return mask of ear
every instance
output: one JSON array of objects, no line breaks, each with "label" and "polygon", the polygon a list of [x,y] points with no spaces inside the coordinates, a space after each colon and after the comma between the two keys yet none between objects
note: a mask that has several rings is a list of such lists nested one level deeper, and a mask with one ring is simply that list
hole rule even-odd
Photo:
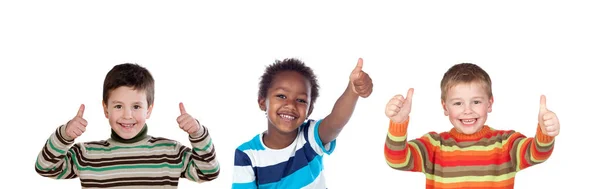
[{"label": "ear", "polygon": [[259,107],[262,111],[266,111],[266,98],[260,97],[258,99],[258,103]]},{"label": "ear", "polygon": [[445,116],[449,116],[449,112],[446,106],[446,104],[444,100],[441,100],[442,108],[443,106],[444,114]]},{"label": "ear", "polygon": [[102,101],[102,104],[105,117],[108,118],[108,108],[106,102]]},{"label": "ear", "polygon": [[147,112],[146,119],[149,119],[151,115],[153,108],[153,104],[149,105]]},{"label": "ear", "polygon": [[487,113],[491,113],[492,111],[492,107],[494,100],[493,95],[491,98],[490,96],[489,102],[489,106],[487,111],[489,112]]}]

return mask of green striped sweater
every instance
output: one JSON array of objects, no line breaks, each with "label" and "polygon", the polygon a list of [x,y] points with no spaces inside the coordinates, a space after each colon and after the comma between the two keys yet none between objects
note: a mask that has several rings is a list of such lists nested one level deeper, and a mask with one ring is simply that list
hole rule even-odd
[{"label": "green striped sweater", "polygon": [[80,143],[74,144],[74,140],[68,140],[64,137],[66,125],[62,125],[52,134],[39,154],[34,169],[42,176],[57,179],[80,179],[82,188],[177,188],[179,178],[185,178],[198,183],[212,180],[218,177],[220,171],[213,144],[207,129],[202,125],[199,137],[189,137],[193,150],[174,140],[144,135],[142,140],[132,143],[123,143],[111,138],[107,140]]}]

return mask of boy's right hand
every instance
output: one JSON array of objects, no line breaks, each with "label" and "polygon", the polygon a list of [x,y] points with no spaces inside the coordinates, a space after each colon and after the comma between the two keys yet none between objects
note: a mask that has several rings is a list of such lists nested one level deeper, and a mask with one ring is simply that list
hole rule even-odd
[{"label": "boy's right hand", "polygon": [[85,132],[87,124],[88,124],[86,120],[83,117],[83,115],[85,107],[82,103],[76,115],[73,119],[69,121],[66,127],[66,138],[69,140],[73,140],[80,136],[81,134]]},{"label": "boy's right hand", "polygon": [[385,112],[387,117],[394,122],[399,123],[401,123],[408,119],[409,114],[411,110],[412,101],[412,97],[414,89],[410,88],[407,93],[407,95],[405,99],[401,94],[395,96],[390,100],[386,106],[386,108]]}]

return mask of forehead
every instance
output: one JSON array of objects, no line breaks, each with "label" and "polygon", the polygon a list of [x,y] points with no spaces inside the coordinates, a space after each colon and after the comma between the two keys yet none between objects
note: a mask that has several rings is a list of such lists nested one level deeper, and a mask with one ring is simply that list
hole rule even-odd
[{"label": "forehead", "polygon": [[457,98],[471,98],[478,97],[487,98],[488,96],[486,91],[487,87],[483,84],[479,82],[472,82],[466,83],[462,82],[464,83],[459,83],[455,85],[448,88],[447,93],[447,97],[448,99]]},{"label": "forehead", "polygon": [[144,90],[136,90],[132,87],[124,86],[122,86],[117,88],[110,91],[109,92],[108,98],[108,102],[111,103],[115,101],[119,101],[124,103],[129,102],[140,102],[145,103],[146,101],[146,91]]},{"label": "forehead", "polygon": [[270,87],[269,90],[278,89],[289,90],[293,90],[297,92],[303,93],[307,93],[310,92],[310,84],[309,80],[299,73],[294,71],[284,71],[279,73],[274,76]]}]

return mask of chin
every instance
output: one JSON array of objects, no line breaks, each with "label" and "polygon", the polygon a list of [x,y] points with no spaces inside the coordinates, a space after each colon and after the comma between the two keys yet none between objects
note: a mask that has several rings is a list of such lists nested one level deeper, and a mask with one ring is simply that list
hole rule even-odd
[{"label": "chin", "polygon": [[301,125],[302,123],[295,125],[282,124],[274,125],[275,129],[279,132],[282,133],[289,134],[297,132],[297,130]]},{"label": "chin", "polygon": [[136,136],[141,130],[141,128],[132,128],[132,129],[128,131],[122,130],[124,129],[119,127],[115,128],[113,126],[113,129],[119,137],[123,138],[124,139],[130,139]]}]

